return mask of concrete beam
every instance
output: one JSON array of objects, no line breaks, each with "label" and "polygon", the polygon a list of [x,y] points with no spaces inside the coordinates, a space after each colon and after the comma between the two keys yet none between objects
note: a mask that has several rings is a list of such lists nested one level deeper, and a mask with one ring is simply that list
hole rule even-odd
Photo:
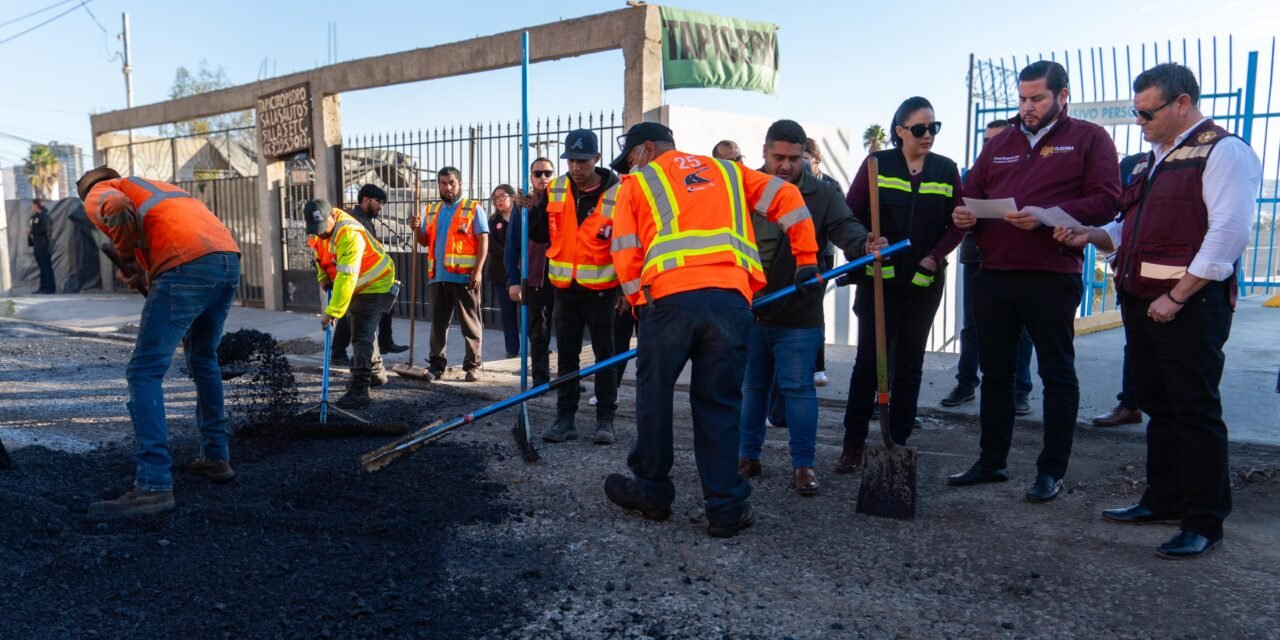
[{"label": "concrete beam", "polygon": [[623,125],[627,128],[645,120],[658,120],[657,111],[662,105],[662,80],[661,23],[660,12],[657,7],[647,5],[640,8],[645,10],[642,28],[630,32],[622,41],[625,68]]},{"label": "concrete beam", "polygon": [[[356,60],[188,97],[90,116],[93,135],[176,122],[254,108],[258,96],[304,82],[310,82],[313,94],[326,95],[404,83],[423,81],[517,66],[521,63],[521,34],[519,30],[447,44]],[[628,71],[627,94],[628,103],[641,81],[652,83],[656,77],[660,83],[660,19],[657,7],[645,5],[528,28],[531,42],[530,62],[541,62],[623,48],[624,40],[630,39],[632,49],[642,55],[636,63],[641,74],[633,84]],[[647,85],[635,94],[641,98],[641,113],[661,101],[661,87]]]}]

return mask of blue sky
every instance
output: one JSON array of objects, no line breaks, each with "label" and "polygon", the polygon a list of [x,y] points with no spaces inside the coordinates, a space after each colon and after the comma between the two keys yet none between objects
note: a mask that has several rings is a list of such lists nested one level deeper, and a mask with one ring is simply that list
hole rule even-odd
[{"label": "blue sky", "polygon": [[[1271,38],[1280,28],[1280,3],[1259,0],[1216,2],[1181,0],[1119,2],[1091,0],[1052,3],[852,2],[783,3],[688,1],[675,6],[779,24],[782,73],[778,95],[689,89],[666,92],[666,103],[846,126],[858,133],[870,123],[886,124],[897,104],[908,95],[924,95],[935,104],[938,119],[947,123],[935,150],[958,159],[962,155],[967,55],[1002,56],[1193,37],[1235,35],[1237,52],[1258,48],[1268,60]],[[54,139],[90,145],[88,113],[123,108],[125,100],[119,61],[110,59],[119,48],[120,12],[129,11],[132,23],[135,104],[163,101],[179,65],[194,67],[203,59],[224,68],[235,83],[257,80],[261,67],[280,75],[325,63],[328,22],[338,22],[338,59],[345,60],[434,45],[624,7],[624,2],[352,2],[348,0],[183,2],[142,0],[93,0],[86,5],[97,21],[82,8],[0,46],[0,77],[6,90],[0,98],[0,133],[43,141]],[[343,95],[343,129],[346,136],[519,118],[519,71],[514,69]],[[530,110],[533,117],[622,108],[622,53],[612,52],[533,66]],[[6,0],[0,4],[0,24],[52,4],[56,0]],[[0,29],[0,41],[76,5],[72,2]],[[25,144],[0,136],[0,164],[8,166],[26,153]]]}]

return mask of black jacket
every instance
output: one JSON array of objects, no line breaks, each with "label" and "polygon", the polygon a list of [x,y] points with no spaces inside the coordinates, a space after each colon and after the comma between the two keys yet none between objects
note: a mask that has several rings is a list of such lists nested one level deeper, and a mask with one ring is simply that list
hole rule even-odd
[{"label": "black jacket", "polygon": [[[855,219],[839,190],[805,171],[797,185],[812,217],[818,246],[823,247],[830,243],[843,250],[847,259],[855,259],[863,254],[868,233],[866,228]],[[822,300],[826,290],[809,294],[796,294],[755,310],[757,320],[762,326],[791,328],[812,328],[825,326]],[[758,216],[753,215],[758,244],[772,245],[768,259],[761,253],[768,284],[755,295],[761,296],[793,284],[796,265],[787,237],[777,225],[765,222]]]},{"label": "black jacket", "polygon": [[516,212],[512,213],[511,222],[504,218],[501,213],[495,211],[489,218],[488,251],[486,262],[486,278],[495,283],[505,283],[507,277],[505,265],[505,248],[511,224],[517,216]]}]

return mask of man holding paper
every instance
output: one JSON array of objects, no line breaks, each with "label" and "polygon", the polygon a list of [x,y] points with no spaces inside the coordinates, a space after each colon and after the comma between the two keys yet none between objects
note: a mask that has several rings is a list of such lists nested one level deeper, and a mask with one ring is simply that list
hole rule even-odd
[{"label": "man holding paper", "polygon": [[985,261],[975,279],[975,311],[983,376],[980,412],[982,427],[980,458],[970,469],[947,479],[952,487],[1008,480],[1007,462],[1014,422],[1014,376],[1020,330],[1027,328],[1036,350],[1044,392],[1044,446],[1037,462],[1037,477],[1025,496],[1035,503],[1056,498],[1067,468],[1079,404],[1079,386],[1074,365],[1074,316],[1082,294],[1082,250],[1061,245],[1040,218],[1059,220],[1065,215],[1085,225],[1104,224],[1114,217],[1120,190],[1115,144],[1100,126],[1068,117],[1068,75],[1057,62],[1039,61],[1024,68],[1019,75],[1019,115],[1012,126],[988,142],[965,180],[964,196],[979,200],[1005,200],[999,219],[977,217],[970,206],[955,207],[952,219],[957,227],[971,230]]},{"label": "man holding paper", "polygon": [[1223,521],[1231,510],[1227,429],[1223,419],[1219,385],[1225,361],[1223,348],[1229,334],[1236,293],[1235,265],[1249,241],[1262,168],[1250,146],[1203,115],[1198,108],[1199,88],[1191,69],[1167,62],[1141,73],[1134,82],[1134,113],[1153,151],[1133,168],[1133,178],[1121,201],[1119,219],[1103,228],[1077,227],[1055,229],[1055,237],[1067,247],[1079,248],[1088,242],[1116,255],[1116,280],[1139,407],[1149,415],[1147,475],[1148,487],[1136,505],[1103,511],[1104,519],[1121,524],[1179,524],[1179,532],[1155,550],[1163,558],[1195,558],[1209,552],[1223,538]]}]

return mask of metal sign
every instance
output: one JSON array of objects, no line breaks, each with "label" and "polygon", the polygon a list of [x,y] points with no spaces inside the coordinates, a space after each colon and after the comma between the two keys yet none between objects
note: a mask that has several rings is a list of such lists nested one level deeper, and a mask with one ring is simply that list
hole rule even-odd
[{"label": "metal sign", "polygon": [[1072,118],[1088,121],[1101,126],[1124,125],[1135,124],[1136,120],[1132,112],[1132,101],[1127,100],[1116,101],[1069,103],[1068,112]]},{"label": "metal sign", "polygon": [[311,99],[309,83],[302,83],[258,98],[256,114],[260,136],[260,147],[263,154],[270,158],[276,158],[300,151],[310,151],[312,146],[311,107]]}]

